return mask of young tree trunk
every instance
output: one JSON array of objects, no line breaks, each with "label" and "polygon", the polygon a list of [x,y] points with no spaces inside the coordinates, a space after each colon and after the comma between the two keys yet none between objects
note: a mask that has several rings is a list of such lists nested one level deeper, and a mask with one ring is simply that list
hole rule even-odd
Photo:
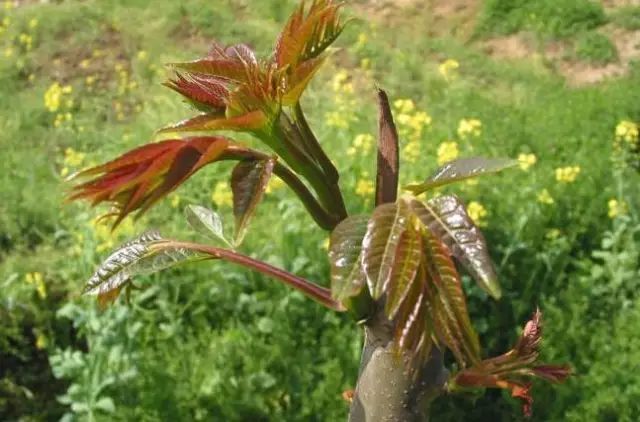
[{"label": "young tree trunk", "polygon": [[388,421],[409,422],[428,421],[430,403],[442,392],[449,372],[444,368],[442,352],[438,348],[433,348],[431,356],[422,369],[419,378],[413,382],[408,376],[403,362],[392,349],[392,334],[391,325],[382,311],[378,311],[373,319],[365,325],[365,339],[358,379],[353,400],[350,407],[349,422],[371,422]]}]

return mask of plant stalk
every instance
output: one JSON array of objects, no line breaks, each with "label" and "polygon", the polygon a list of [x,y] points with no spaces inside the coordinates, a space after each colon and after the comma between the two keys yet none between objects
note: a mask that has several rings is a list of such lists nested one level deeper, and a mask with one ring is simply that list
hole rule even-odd
[{"label": "plant stalk", "polygon": [[336,311],[343,312],[345,309],[342,304],[334,300],[331,296],[330,290],[315,284],[305,279],[271,265],[267,263],[227,249],[189,242],[169,241],[163,246],[171,248],[184,248],[192,251],[199,252],[217,259],[221,259],[230,262],[246,267],[279,280],[301,292],[305,295],[326,307]]}]

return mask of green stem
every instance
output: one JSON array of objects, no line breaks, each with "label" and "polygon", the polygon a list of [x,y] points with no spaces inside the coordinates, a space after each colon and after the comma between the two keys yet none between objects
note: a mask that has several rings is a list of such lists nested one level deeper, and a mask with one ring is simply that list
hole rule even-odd
[{"label": "green stem", "polygon": [[266,263],[227,249],[189,242],[169,241],[164,246],[170,248],[183,248],[208,255],[214,258],[220,259],[246,267],[279,280],[301,292],[310,298],[323,305],[333,310],[343,312],[345,310],[343,306],[332,298],[330,290],[320,286],[300,277]]},{"label": "green stem", "polygon": [[339,186],[339,174],[336,168],[321,146],[309,125],[299,102],[294,105],[294,116],[297,127],[311,155],[316,159],[324,174],[330,191],[334,199],[334,204],[336,212],[342,219],[346,218],[347,214],[343,196]]},{"label": "green stem", "polygon": [[[337,222],[341,221],[348,216],[338,184],[329,182],[324,172],[315,159],[305,153],[303,154],[298,154],[294,157],[290,154],[281,156],[293,170],[303,176],[310,184],[317,195],[321,203]],[[274,126],[275,138],[279,140],[288,139],[288,145],[304,147],[305,143],[304,137],[297,126],[283,113],[278,124]]]}]

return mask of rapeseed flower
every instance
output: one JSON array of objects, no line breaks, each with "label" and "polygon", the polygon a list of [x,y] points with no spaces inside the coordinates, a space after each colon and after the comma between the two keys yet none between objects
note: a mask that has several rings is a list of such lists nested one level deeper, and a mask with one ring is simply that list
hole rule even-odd
[{"label": "rapeseed flower", "polygon": [[458,126],[457,132],[461,139],[465,139],[471,136],[477,137],[481,135],[482,123],[480,120],[473,118],[470,119],[461,119]]},{"label": "rapeseed flower", "polygon": [[537,157],[533,154],[526,154],[522,153],[518,155],[518,160],[520,168],[525,171],[528,171],[531,166],[535,165],[537,161]]},{"label": "rapeseed flower", "polygon": [[473,220],[476,225],[485,227],[486,223],[483,219],[487,216],[487,211],[483,205],[475,201],[471,201],[467,207],[467,213],[472,220]]},{"label": "rapeseed flower", "polygon": [[617,140],[622,140],[628,143],[633,144],[638,142],[639,132],[639,128],[637,124],[631,121],[623,120],[617,124],[615,131],[615,135]]},{"label": "rapeseed flower", "polygon": [[219,207],[231,206],[233,203],[233,196],[232,192],[229,187],[228,183],[224,182],[218,182],[215,186],[211,197],[212,201]]},{"label": "rapeseed flower", "polygon": [[627,204],[623,201],[619,201],[616,199],[610,199],[608,202],[608,214],[609,218],[613,219],[619,216],[627,213],[628,208]]},{"label": "rapeseed flower", "polygon": [[447,59],[439,65],[438,69],[440,74],[442,75],[445,80],[450,81],[454,79],[457,75],[457,70],[459,67],[459,62],[453,59]]},{"label": "rapeseed flower", "polygon": [[45,283],[42,274],[39,272],[33,272],[25,274],[25,281],[29,284],[34,285],[38,294],[41,299],[45,299],[47,296],[47,291]]},{"label": "rapeseed flower", "polygon": [[546,205],[550,205],[554,203],[555,201],[546,188],[544,189],[538,193],[537,198],[538,202],[539,202]]},{"label": "rapeseed flower", "polygon": [[443,165],[457,158],[459,154],[458,144],[454,141],[445,141],[438,146],[437,153],[437,161],[438,165]]},{"label": "rapeseed flower", "polygon": [[570,167],[557,168],[555,171],[556,181],[563,183],[571,183],[575,181],[581,170],[580,166],[568,166]]}]

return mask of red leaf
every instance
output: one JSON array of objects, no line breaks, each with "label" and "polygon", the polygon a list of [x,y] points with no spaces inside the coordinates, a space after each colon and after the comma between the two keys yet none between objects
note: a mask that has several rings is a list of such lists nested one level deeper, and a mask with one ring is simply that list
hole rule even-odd
[{"label": "red leaf", "polygon": [[233,170],[231,178],[231,186],[233,194],[233,211],[236,223],[235,238],[235,244],[239,245],[245,235],[247,226],[257,207],[263,197],[269,181],[271,177],[276,160],[274,157],[266,160],[248,160],[238,163]]},{"label": "red leaf", "polygon": [[74,187],[70,199],[86,198],[92,201],[94,205],[101,202],[112,202],[117,208],[117,217],[114,227],[128,214],[136,210],[141,214],[157,201],[176,188],[203,166],[215,160],[226,150],[230,143],[228,139],[221,137],[192,137],[179,140],[169,140],[137,148],[108,163],[84,171],[81,175],[98,175],[94,179]]}]

